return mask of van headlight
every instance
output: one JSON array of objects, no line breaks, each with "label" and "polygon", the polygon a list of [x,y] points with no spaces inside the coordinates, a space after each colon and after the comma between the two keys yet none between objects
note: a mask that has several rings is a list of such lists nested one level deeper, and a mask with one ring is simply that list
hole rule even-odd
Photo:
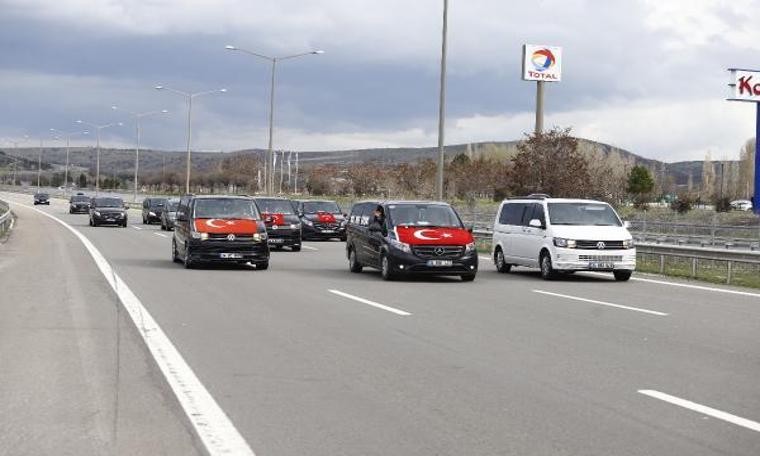
[{"label": "van headlight", "polygon": [[308,219],[304,219],[303,222],[305,225],[309,226],[313,226],[313,222],[312,221]]},{"label": "van headlight", "polygon": [[623,240],[623,248],[626,249],[631,249],[635,247],[635,243],[633,239],[631,238],[632,239],[627,239]]},{"label": "van headlight", "polygon": [[553,238],[553,242],[556,247],[567,248],[573,249],[576,248],[576,241],[571,239],[559,238],[554,237],[556,238]]},{"label": "van headlight", "polygon": [[149,215],[155,217],[156,215],[156,213],[152,211],[149,211]]},{"label": "van headlight", "polygon": [[208,239],[209,237],[208,233],[202,232],[194,232],[196,231],[192,232],[192,238],[195,239],[199,239],[202,241],[204,241]]},{"label": "van headlight", "polygon": [[391,246],[406,253],[411,253],[411,248],[409,244],[401,242],[395,239],[389,238],[388,237],[388,241]]},{"label": "van headlight", "polygon": [[470,254],[475,252],[476,250],[476,244],[473,242],[467,244],[465,250],[465,254]]},{"label": "van headlight", "polygon": [[300,223],[294,223],[290,225],[290,228],[294,230],[299,230],[301,227]]},{"label": "van headlight", "polygon": [[95,212],[94,210],[94,215],[98,217],[102,216],[101,215],[101,213],[100,212],[96,210]]}]

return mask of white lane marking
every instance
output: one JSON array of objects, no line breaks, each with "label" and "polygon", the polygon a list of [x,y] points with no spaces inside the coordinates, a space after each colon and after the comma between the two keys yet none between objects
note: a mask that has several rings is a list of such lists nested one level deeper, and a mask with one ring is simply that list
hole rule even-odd
[{"label": "white lane marking", "polygon": [[703,405],[653,390],[638,390],[638,392],[647,396],[654,398],[712,417],[743,427],[760,433],[760,423],[747,419]]},{"label": "white lane marking", "polygon": [[480,260],[487,261],[492,261],[492,258],[488,257],[489,256],[484,256],[480,255],[479,258]]},{"label": "white lane marking", "polygon": [[402,316],[411,316],[412,314],[408,312],[378,303],[362,298],[337,290],[330,289],[329,292],[358,302],[366,304],[370,306],[378,308]]},{"label": "white lane marking", "polygon": [[599,305],[623,309],[659,316],[667,316],[670,314],[657,311],[634,307],[616,304],[579,297],[538,290],[532,290],[533,292],[546,295],[563,298],[571,300],[586,302]]},{"label": "white lane marking", "polygon": [[142,228],[135,225],[131,225],[131,227],[137,230],[142,230]]},{"label": "white lane marking", "polygon": [[302,248],[308,250],[314,251],[318,251],[319,249],[314,247],[303,245],[302,244]]},{"label": "white lane marking", "polygon": [[153,357],[185,412],[187,417],[209,454],[213,456],[233,455],[255,456],[248,444],[239,433],[233,424],[198,378],[170,340],[133,292],[115,272],[102,254],[85,236],[65,222],[45,212],[23,204],[13,203],[32,209],[57,222],[74,234],[85,246],[108,283],[116,293],[123,306],[128,312]]},{"label": "white lane marking", "polygon": [[[662,285],[694,289],[702,291],[707,291],[724,293],[757,298],[760,298],[760,294],[735,290],[726,289],[689,284],[684,283],[672,282],[661,280],[649,279],[638,277],[633,277],[629,280]],[[586,272],[590,275],[601,276],[608,276],[607,274],[592,272]]]},{"label": "white lane marking", "polygon": [[155,232],[156,233],[152,233],[156,236],[162,237],[164,238],[168,237],[164,234]]}]

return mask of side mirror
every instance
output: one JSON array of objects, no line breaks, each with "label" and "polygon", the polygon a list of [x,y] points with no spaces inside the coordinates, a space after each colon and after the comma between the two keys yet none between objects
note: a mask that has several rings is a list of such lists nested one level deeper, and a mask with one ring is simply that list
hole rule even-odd
[{"label": "side mirror", "polygon": [[185,213],[183,212],[177,212],[176,219],[178,221],[187,221],[187,217]]},{"label": "side mirror", "polygon": [[468,225],[466,228],[469,233],[472,233],[474,230],[474,225]]},{"label": "side mirror", "polygon": [[623,227],[626,229],[630,229],[631,225],[632,224],[628,221],[624,221],[623,223]]},{"label": "side mirror", "polygon": [[530,219],[529,225],[530,227],[539,228],[543,228],[543,225],[539,219],[532,219],[531,221]]},{"label": "side mirror", "polygon": [[298,213],[297,213],[299,217],[304,217],[304,212],[302,211],[298,211]]},{"label": "side mirror", "polygon": [[124,204],[124,209],[127,210],[129,209],[129,205],[128,204]]}]

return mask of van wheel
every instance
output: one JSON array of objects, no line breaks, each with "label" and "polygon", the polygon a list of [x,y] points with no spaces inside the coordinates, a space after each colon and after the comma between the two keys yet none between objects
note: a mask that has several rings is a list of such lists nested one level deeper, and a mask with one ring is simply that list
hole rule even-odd
[{"label": "van wheel", "polygon": [[349,268],[350,272],[357,273],[361,273],[363,269],[363,265],[358,262],[356,255],[355,249],[352,247],[349,251]]},{"label": "van wheel", "polygon": [[291,251],[294,252],[300,252],[301,250],[301,246],[299,245],[295,246],[291,246]]},{"label": "van wheel", "polygon": [[540,261],[541,277],[545,280],[554,280],[557,274],[552,265],[550,253],[544,252],[541,256]]},{"label": "van wheel", "polygon": [[179,259],[177,251],[176,242],[173,238],[172,240],[172,261],[175,263],[179,262]]},{"label": "van wheel", "polygon": [[614,275],[616,281],[627,281],[631,278],[632,274],[632,271],[626,270],[623,270],[619,271],[613,271],[613,275]]},{"label": "van wheel", "polygon": [[495,264],[498,272],[502,273],[506,273],[510,272],[512,265],[506,263],[502,249],[497,247],[495,254]]},{"label": "van wheel", "polygon": [[395,279],[395,275],[392,269],[392,263],[384,253],[381,259],[381,275],[383,279],[387,281],[391,281]]}]

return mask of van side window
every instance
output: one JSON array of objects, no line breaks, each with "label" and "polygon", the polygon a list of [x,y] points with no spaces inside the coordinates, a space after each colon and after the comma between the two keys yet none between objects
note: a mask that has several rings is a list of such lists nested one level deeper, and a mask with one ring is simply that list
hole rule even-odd
[{"label": "van side window", "polygon": [[372,217],[373,210],[377,205],[373,203],[364,203],[362,206],[362,210],[360,219],[359,224],[362,226],[368,226]]},{"label": "van side window", "polygon": [[502,215],[500,219],[500,223],[508,225],[521,225],[522,223],[523,214],[527,205],[524,203],[510,203],[505,205]]},{"label": "van side window", "polygon": [[359,224],[360,222],[364,204],[354,204],[351,210],[350,216],[349,219],[349,223],[354,224]]},{"label": "van side window", "polygon": [[508,223],[507,222],[507,212],[510,205],[511,204],[503,204],[499,216],[498,223],[503,225]]}]

